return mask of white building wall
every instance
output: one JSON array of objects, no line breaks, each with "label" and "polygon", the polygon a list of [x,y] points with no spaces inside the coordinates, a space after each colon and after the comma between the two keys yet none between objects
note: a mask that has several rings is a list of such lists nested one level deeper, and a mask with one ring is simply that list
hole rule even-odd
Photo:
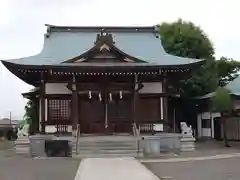
[{"label": "white building wall", "polygon": [[46,88],[45,91],[46,94],[71,94],[71,91],[66,87],[67,85],[67,83],[46,83],[45,88]]},{"label": "white building wall", "polygon": [[162,83],[160,82],[151,82],[149,83],[143,83],[144,87],[139,91],[140,94],[149,93],[162,93]]},{"label": "white building wall", "polygon": [[[46,88],[45,90],[46,94],[71,94],[71,91],[66,87],[67,85],[67,83],[46,83],[45,88]],[[162,83],[160,82],[151,82],[149,83],[143,83],[144,87],[139,91],[140,94],[149,93],[162,93]]]},{"label": "white building wall", "polygon": [[[221,113],[215,112],[203,112],[199,114],[198,115],[197,119],[198,131],[198,137],[209,137],[214,138],[214,118],[222,116],[219,114]],[[211,127],[209,128],[202,128],[202,119],[210,119]]]}]

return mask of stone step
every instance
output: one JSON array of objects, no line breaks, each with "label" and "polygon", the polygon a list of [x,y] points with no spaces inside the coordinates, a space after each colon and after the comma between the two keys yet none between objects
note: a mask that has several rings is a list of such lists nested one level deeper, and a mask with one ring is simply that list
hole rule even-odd
[{"label": "stone step", "polygon": [[72,154],[76,156],[76,152],[78,149],[78,152],[79,156],[84,157],[138,157],[138,151],[137,153],[138,147],[138,138],[131,136],[94,136],[92,137],[80,137],[78,143],[78,145],[76,145],[77,141],[76,139],[73,139],[71,143],[72,145]]},{"label": "stone step", "polygon": [[135,149],[129,150],[125,150],[113,149],[109,150],[111,149],[107,150],[97,149],[93,149],[91,150],[81,150],[80,153],[89,153],[87,152],[94,153],[113,153],[111,154],[118,153],[116,154],[124,153],[122,154],[126,153],[130,153],[128,152],[135,153],[138,151]]},{"label": "stone step", "polygon": [[[95,150],[116,150],[114,149],[119,150],[124,150],[122,151],[127,150],[136,150],[139,148],[135,147],[114,147],[108,146],[110,147],[93,147],[95,148],[91,147],[80,147],[82,148],[78,147],[79,152],[80,151]],[[77,148],[76,146],[75,148]]]},{"label": "stone step", "polygon": [[88,154],[83,154],[73,155],[74,158],[99,158],[114,157],[142,157],[143,155],[136,153],[130,153],[120,154],[116,154],[100,153],[96,154],[90,153]]},{"label": "stone step", "polygon": [[137,142],[126,143],[122,142],[124,143],[115,143],[117,142],[113,143],[100,142],[98,143],[79,143],[78,146],[79,148],[83,148],[87,147],[92,148],[97,148],[101,147],[102,148],[106,148],[110,147],[117,148],[125,147],[136,148],[137,146]]}]

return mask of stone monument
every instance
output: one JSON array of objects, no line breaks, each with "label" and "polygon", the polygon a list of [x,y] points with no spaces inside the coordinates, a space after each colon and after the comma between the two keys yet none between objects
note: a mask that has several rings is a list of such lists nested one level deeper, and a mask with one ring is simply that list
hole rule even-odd
[{"label": "stone monument", "polygon": [[195,149],[195,138],[193,136],[192,126],[191,125],[189,126],[185,123],[187,122],[182,122],[180,123],[181,127],[181,151],[185,152],[188,151],[188,152],[190,151],[194,151]]}]

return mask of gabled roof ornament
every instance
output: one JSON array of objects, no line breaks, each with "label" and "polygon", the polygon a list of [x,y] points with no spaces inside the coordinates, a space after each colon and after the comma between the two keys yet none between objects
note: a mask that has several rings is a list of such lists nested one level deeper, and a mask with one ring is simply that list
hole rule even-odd
[{"label": "gabled roof ornament", "polygon": [[48,38],[49,38],[49,37],[51,33],[51,28],[49,27],[47,27],[47,32],[46,30],[45,37]]},{"label": "gabled roof ornament", "polygon": [[115,44],[115,42],[113,40],[112,34],[111,34],[106,31],[107,30],[103,28],[100,33],[101,34],[97,34],[96,41],[95,40],[95,45],[107,43],[108,44]]}]

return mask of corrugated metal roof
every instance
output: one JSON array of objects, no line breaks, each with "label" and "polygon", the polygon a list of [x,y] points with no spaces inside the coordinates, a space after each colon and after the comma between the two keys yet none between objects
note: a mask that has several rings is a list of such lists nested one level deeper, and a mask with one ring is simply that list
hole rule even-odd
[{"label": "corrugated metal roof", "polygon": [[[87,31],[87,29],[79,31],[73,30],[74,31],[69,30],[60,31],[63,27],[59,27],[60,30],[50,32],[49,37],[45,37],[43,48],[39,54],[34,56],[17,59],[13,59],[8,61],[13,63],[27,65],[58,65],[67,60],[71,59],[80,55],[92,48],[96,39],[97,34],[100,33],[97,28],[95,32],[93,28],[92,31]],[[193,63],[198,62],[199,60],[174,56],[166,53],[161,43],[160,37],[156,33],[155,27],[153,26],[151,31],[144,26],[145,30],[133,32],[131,27],[132,30],[126,31],[127,27],[123,31],[120,26],[118,31],[116,26],[111,33],[115,42],[115,46],[120,50],[129,55],[152,64],[161,65],[177,65]]]}]

